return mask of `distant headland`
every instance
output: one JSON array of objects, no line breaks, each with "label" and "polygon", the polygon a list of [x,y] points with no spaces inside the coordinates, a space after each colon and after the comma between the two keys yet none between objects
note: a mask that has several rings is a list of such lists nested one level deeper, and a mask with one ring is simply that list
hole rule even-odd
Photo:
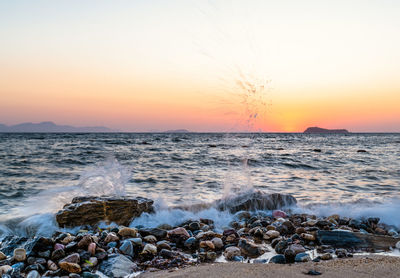
[{"label": "distant headland", "polygon": [[348,130],[344,129],[328,129],[317,127],[308,127],[304,132],[304,133],[311,134],[345,134],[350,133]]},{"label": "distant headland", "polygon": [[96,133],[115,132],[119,131],[104,127],[100,126],[90,127],[77,127],[65,125],[58,125],[49,121],[47,122],[34,123],[28,122],[15,125],[8,126],[0,123],[0,133],[59,133],[57,132],[64,133]]}]

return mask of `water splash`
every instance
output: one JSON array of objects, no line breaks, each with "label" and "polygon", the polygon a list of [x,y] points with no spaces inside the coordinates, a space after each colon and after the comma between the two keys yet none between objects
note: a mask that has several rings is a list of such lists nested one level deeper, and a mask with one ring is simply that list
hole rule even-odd
[{"label": "water splash", "polygon": [[51,188],[43,191],[27,200],[24,205],[16,208],[8,214],[8,217],[4,219],[0,225],[0,235],[15,234],[20,236],[37,235],[43,235],[48,236],[58,229],[54,214],[73,198],[77,196],[98,196],[109,195],[121,196],[125,195],[125,188],[131,176],[131,173],[128,168],[122,165],[114,157],[109,157],[107,160],[83,171],[76,186],[60,187]]}]

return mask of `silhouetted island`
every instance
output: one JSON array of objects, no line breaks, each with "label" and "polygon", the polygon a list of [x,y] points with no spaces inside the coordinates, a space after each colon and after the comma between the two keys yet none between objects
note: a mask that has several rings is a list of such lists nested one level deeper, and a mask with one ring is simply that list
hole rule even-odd
[{"label": "silhouetted island", "polygon": [[56,133],[60,132],[61,133],[96,133],[117,132],[119,131],[104,127],[100,126],[94,127],[77,127],[65,125],[58,125],[52,122],[46,122],[36,123],[26,122],[28,123],[23,123],[15,125],[9,126],[0,123],[0,133]]},{"label": "silhouetted island", "polygon": [[326,129],[318,127],[308,127],[304,132],[304,133],[311,134],[344,134],[349,133],[349,131],[345,129]]}]

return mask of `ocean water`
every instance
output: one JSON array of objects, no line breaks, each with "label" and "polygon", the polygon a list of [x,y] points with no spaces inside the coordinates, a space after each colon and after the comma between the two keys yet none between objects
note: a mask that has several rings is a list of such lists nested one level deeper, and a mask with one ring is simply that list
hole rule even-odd
[{"label": "ocean water", "polygon": [[[136,224],[156,225],[160,221],[180,219],[194,216],[178,210],[164,210],[169,206],[213,201],[229,195],[257,189],[268,192],[289,193],[298,199],[298,210],[323,215],[334,213],[350,216],[380,216],[386,223],[400,226],[400,134],[339,134],[321,135],[311,134],[221,133],[114,133],[108,134],[0,134],[0,222],[22,216],[27,226],[45,217],[47,224],[52,221],[50,216],[77,195],[122,195],[147,197],[154,200],[158,209],[155,215],[146,215],[136,220]],[[218,218],[225,224],[230,217],[212,209],[201,213]]]}]

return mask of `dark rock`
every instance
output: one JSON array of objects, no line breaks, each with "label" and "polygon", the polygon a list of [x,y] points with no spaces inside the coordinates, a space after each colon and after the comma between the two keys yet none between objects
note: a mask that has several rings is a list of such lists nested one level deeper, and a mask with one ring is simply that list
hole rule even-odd
[{"label": "dark rock", "polygon": [[311,260],[310,256],[306,253],[298,253],[295,257],[295,262],[307,262]]},{"label": "dark rock", "polygon": [[139,229],[139,231],[140,235],[144,237],[150,235],[152,235],[156,237],[156,238],[160,240],[166,238],[167,236],[167,231],[163,229],[157,228],[147,228],[145,229]]},{"label": "dark rock", "polygon": [[271,210],[279,209],[285,207],[293,206],[297,203],[296,199],[290,195],[276,193],[272,194],[267,194],[261,191],[255,191],[253,192],[217,201],[216,206],[219,210],[228,210],[233,213],[240,211]]},{"label": "dark rock", "polygon": [[201,230],[200,229],[200,223],[198,222],[193,222],[188,225],[188,226],[191,231]]},{"label": "dark rock", "polygon": [[244,239],[240,239],[238,245],[238,246],[241,250],[242,254],[252,258],[258,257],[265,253],[265,250],[253,243],[249,242],[248,241]]},{"label": "dark rock", "polygon": [[269,261],[269,263],[284,264],[286,263],[286,260],[284,255],[278,254],[280,255],[276,255],[272,257]]},{"label": "dark rock", "polygon": [[343,231],[321,231],[323,230],[317,232],[319,242],[323,245],[330,245],[334,247],[351,248],[366,248],[378,250],[388,250],[393,247],[397,243],[398,239],[388,236],[369,234],[358,233]]},{"label": "dark rock", "polygon": [[287,248],[284,252],[284,256],[286,260],[287,263],[293,263],[295,262],[296,252],[291,249]]},{"label": "dark rock", "polygon": [[185,242],[184,245],[187,249],[193,250],[196,249],[198,245],[198,241],[193,237],[188,238]]},{"label": "dark rock", "polygon": [[313,275],[311,276],[317,275],[321,275],[322,273],[315,270],[310,270],[307,272],[303,274],[309,275]]},{"label": "dark rock", "polygon": [[159,252],[159,256],[163,257],[164,258],[171,259],[177,256],[177,255],[174,251],[166,250],[168,249],[163,249]]},{"label": "dark rock", "polygon": [[70,227],[84,225],[93,225],[101,221],[114,222],[120,225],[129,225],[130,221],[139,216],[144,212],[153,212],[153,201],[149,199],[143,198],[105,197],[77,197],[72,200],[71,204],[64,205],[66,206],[56,214],[56,219],[60,227]]},{"label": "dark rock", "polygon": [[79,256],[81,261],[83,262],[89,260],[91,256],[91,253],[87,251],[84,250],[84,251],[79,252]]},{"label": "dark rock", "polygon": [[83,272],[82,275],[83,278],[99,278],[101,277],[97,274],[89,272],[85,271],[87,272]]},{"label": "dark rock", "polygon": [[285,249],[288,247],[288,242],[285,240],[280,240],[276,245],[274,249],[275,249],[276,253],[280,254],[284,254]]},{"label": "dark rock", "polygon": [[54,251],[53,250],[51,257],[51,258],[53,261],[57,261],[65,257],[65,253],[64,249],[58,249]]}]

